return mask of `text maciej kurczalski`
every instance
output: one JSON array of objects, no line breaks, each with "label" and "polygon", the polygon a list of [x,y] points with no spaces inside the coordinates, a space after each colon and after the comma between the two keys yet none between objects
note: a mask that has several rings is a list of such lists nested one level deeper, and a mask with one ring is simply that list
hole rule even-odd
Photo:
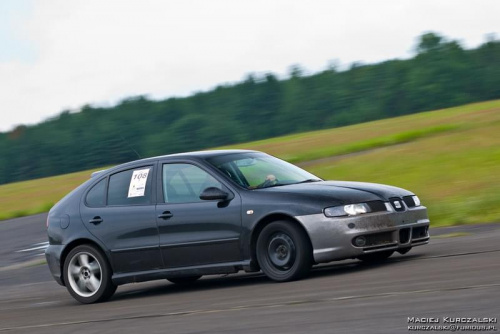
[{"label": "text maciej kurczalski", "polygon": [[499,320],[497,318],[493,318],[485,317],[481,318],[477,317],[408,317],[407,320],[408,323],[423,323],[427,324],[432,323],[455,324],[496,324]]}]

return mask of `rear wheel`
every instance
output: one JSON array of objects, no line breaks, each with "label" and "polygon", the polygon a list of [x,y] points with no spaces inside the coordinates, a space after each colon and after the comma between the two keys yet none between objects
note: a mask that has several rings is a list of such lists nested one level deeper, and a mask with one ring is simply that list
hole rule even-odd
[{"label": "rear wheel", "polygon": [[199,276],[180,277],[177,277],[167,278],[167,280],[175,284],[184,285],[192,284],[193,283],[202,277],[201,275]]},{"label": "rear wheel", "polygon": [[382,251],[380,252],[372,253],[359,256],[358,259],[364,262],[371,263],[377,263],[382,262],[389,258],[394,252],[395,251]]},{"label": "rear wheel", "polygon": [[80,245],[70,251],[65,261],[63,271],[65,284],[69,292],[77,301],[87,304],[103,301],[108,299],[115,293],[117,286],[111,281],[111,270],[109,264],[100,251],[93,246],[89,245]]},{"label": "rear wheel", "polygon": [[292,223],[285,221],[278,221],[269,224],[262,230],[257,240],[256,249],[257,260],[263,273],[273,280],[281,282],[295,280],[307,275],[312,265],[312,251],[308,237],[305,234],[301,229]]}]

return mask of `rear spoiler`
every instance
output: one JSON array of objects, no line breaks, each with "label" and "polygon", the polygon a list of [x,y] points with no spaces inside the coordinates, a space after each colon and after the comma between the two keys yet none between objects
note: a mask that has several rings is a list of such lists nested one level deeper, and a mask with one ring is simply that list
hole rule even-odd
[{"label": "rear spoiler", "polygon": [[102,170],[96,171],[92,173],[91,174],[91,178],[93,178],[103,173],[104,172],[108,170],[106,169]]}]

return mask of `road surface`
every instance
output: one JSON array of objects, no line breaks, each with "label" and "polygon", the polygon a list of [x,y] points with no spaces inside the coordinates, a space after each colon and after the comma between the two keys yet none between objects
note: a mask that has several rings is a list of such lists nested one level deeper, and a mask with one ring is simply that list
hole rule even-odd
[{"label": "road surface", "polygon": [[[445,325],[443,317],[461,317],[500,318],[500,223],[448,228],[431,229],[432,240],[429,245],[416,248],[405,256],[395,255],[384,264],[367,266],[356,260],[336,262],[316,267],[307,279],[288,283],[273,283],[260,274],[241,274],[205,277],[192,286],[186,287],[177,286],[166,281],[157,281],[121,286],[109,302],[91,305],[80,305],[64,289],[53,281],[45,264],[41,264],[40,247],[45,240],[45,214],[0,222],[0,241],[2,245],[0,253],[0,332],[39,333],[302,333],[409,333],[408,325],[430,325],[409,322],[408,318],[437,318],[440,323],[431,325]],[[498,322],[486,325],[500,330]]]}]

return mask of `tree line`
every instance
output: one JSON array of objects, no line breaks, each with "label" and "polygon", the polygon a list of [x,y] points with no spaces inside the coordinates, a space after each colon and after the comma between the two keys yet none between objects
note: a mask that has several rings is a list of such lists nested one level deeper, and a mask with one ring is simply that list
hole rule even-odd
[{"label": "tree line", "polygon": [[170,98],[156,102],[143,96],[129,98],[112,107],[85,106],[78,112],[65,111],[53,118],[32,126],[19,126],[11,131],[0,134],[0,184],[76,171],[134,160],[138,158],[206,148],[266,138],[303,131],[335,127],[479,101],[500,98],[500,42],[492,37],[475,49],[464,49],[458,41],[448,40],[435,33],[427,33],[419,37],[413,58],[405,60],[391,60],[375,64],[353,63],[349,69],[341,70],[333,66],[313,75],[304,75],[300,66],[293,66],[287,79],[279,79],[275,74],[251,75],[241,82],[219,86],[212,90],[183,98]]}]

